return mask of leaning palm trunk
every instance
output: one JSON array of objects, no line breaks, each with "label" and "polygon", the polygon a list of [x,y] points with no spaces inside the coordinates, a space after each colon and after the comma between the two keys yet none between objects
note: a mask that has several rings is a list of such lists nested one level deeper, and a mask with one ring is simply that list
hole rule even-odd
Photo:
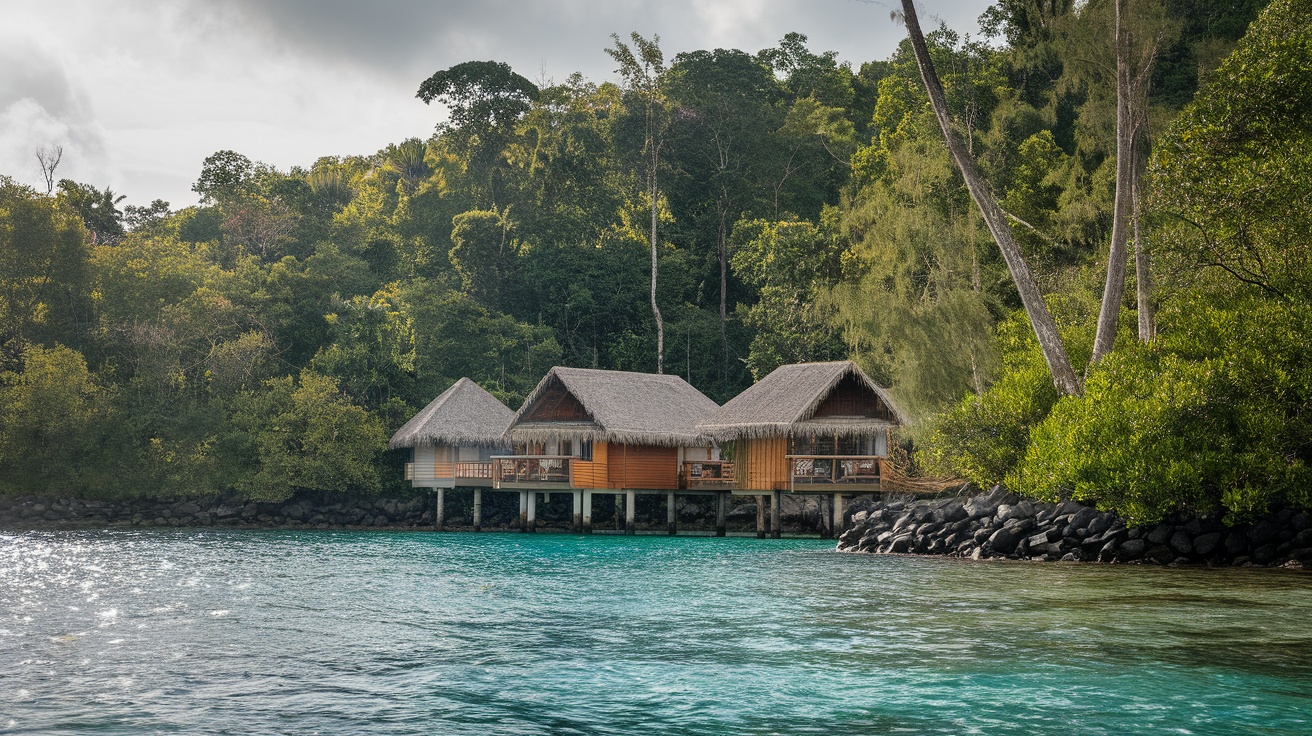
[{"label": "leaning palm trunk", "polygon": [[914,7],[913,0],[902,0],[904,17],[921,74],[947,146],[1007,265],[1045,358],[1055,387],[1066,395],[1078,395],[1081,391],[1080,382],[1073,369],[1054,321],[1013,236],[1003,214],[972,158],[952,131],[945,97],[927,48]]}]

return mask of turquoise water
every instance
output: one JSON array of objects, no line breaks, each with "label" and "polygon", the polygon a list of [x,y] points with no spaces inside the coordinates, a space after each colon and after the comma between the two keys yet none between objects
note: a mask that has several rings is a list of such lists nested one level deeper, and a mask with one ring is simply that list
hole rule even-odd
[{"label": "turquoise water", "polygon": [[1126,734],[1131,733],[1312,734],[1312,575],[1275,570],[1220,571],[1081,565],[1005,564],[839,554],[819,541],[552,535],[191,531],[0,534],[0,733],[463,734]]}]

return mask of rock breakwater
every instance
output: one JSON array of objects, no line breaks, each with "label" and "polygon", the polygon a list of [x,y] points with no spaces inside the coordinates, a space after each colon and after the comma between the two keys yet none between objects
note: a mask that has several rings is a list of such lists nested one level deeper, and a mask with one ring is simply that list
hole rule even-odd
[{"label": "rock breakwater", "polygon": [[1092,561],[1112,563],[1192,564],[1218,566],[1261,566],[1312,567],[1312,521],[1306,511],[1283,509],[1248,525],[1228,526],[1216,519],[1178,517],[1156,525],[1132,527],[1113,514],[1072,502],[1042,503],[1024,499],[996,485],[990,492],[976,496],[911,502],[874,502],[853,504],[852,527],[840,536],[839,551],[891,554],[939,555],[975,559],[998,558],[1051,561]]}]

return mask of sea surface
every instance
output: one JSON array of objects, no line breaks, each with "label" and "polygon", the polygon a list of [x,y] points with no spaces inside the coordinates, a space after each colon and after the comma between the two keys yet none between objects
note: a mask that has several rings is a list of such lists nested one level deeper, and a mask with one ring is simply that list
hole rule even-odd
[{"label": "sea surface", "polygon": [[1312,574],[1280,570],[1203,570],[1069,564],[989,563],[835,553],[831,541],[692,537],[170,530],[0,534],[0,734],[635,734],[1312,734]]}]

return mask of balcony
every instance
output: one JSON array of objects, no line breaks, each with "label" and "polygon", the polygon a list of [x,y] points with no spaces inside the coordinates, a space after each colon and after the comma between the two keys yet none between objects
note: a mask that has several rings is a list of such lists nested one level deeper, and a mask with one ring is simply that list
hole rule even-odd
[{"label": "balcony", "polygon": [[858,491],[875,491],[880,489],[882,457],[868,455],[787,455],[791,468],[791,491],[839,492]]},{"label": "balcony", "polygon": [[492,458],[492,468],[493,480],[495,488],[520,489],[567,489],[571,487],[570,478],[570,461],[576,459],[571,456],[555,455],[528,455],[524,456],[497,456]]},{"label": "balcony", "polygon": [[685,461],[681,467],[680,478],[680,488],[688,490],[730,490],[734,487],[735,479],[735,468],[734,463],[729,461],[717,460],[713,461]]}]

